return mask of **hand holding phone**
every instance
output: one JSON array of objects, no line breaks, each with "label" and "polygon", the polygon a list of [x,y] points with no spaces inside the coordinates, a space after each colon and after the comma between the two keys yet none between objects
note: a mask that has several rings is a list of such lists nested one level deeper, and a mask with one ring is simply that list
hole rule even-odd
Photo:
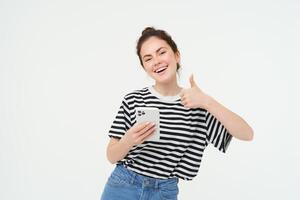
[{"label": "hand holding phone", "polygon": [[159,127],[160,123],[159,116],[159,109],[154,107],[137,107],[136,110],[136,119],[137,123],[149,122],[155,124],[155,130],[153,134],[144,141],[159,141],[160,139],[160,132]]},{"label": "hand holding phone", "polygon": [[121,140],[127,144],[128,144],[130,148],[136,145],[142,144],[145,141],[150,137],[152,136],[155,131],[155,125],[154,123],[146,122],[140,122],[142,123],[137,123],[128,130]]}]

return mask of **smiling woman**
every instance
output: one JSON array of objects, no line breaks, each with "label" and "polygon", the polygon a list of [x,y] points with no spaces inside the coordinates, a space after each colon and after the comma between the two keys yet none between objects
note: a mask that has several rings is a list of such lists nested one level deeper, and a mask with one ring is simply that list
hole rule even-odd
[{"label": "smiling woman", "polygon": [[[205,148],[210,144],[225,153],[233,136],[243,140],[252,140],[253,132],[250,126],[240,117],[203,92],[197,85],[192,76],[190,77],[191,88],[184,89],[178,85],[176,73],[180,67],[180,54],[174,41],[165,31],[147,27],[143,32],[137,43],[137,55],[146,73],[155,81],[154,85],[133,91],[125,96],[109,132],[110,141],[107,147],[107,158],[113,164],[117,164],[106,184],[102,196],[102,200],[117,199],[123,200],[148,199],[177,199],[178,193],[178,180],[191,180],[197,175]],[[159,109],[159,124],[149,122],[137,123],[136,116],[136,110],[140,107],[153,107]],[[159,126],[160,136],[158,141],[147,140],[156,130]]]},{"label": "smiling woman", "polygon": [[[147,27],[142,33],[137,45],[137,54],[139,58],[141,64],[149,76],[150,76],[154,79],[156,83],[154,87],[157,91],[161,92],[165,96],[177,94],[181,91],[182,88],[178,86],[177,81],[176,73],[180,68],[180,54],[176,44],[172,39],[171,36],[162,30],[157,30],[151,27]],[[166,86],[171,87],[167,89]],[[165,87],[166,89],[161,89]]]},{"label": "smiling woman", "polygon": [[148,40],[144,42],[141,48],[140,53],[142,60],[143,66],[145,70],[156,82],[159,87],[163,84],[168,83],[174,82],[176,77],[177,65],[180,61],[180,57],[178,52],[175,53],[172,49],[167,43],[167,42],[156,37],[152,36]]}]

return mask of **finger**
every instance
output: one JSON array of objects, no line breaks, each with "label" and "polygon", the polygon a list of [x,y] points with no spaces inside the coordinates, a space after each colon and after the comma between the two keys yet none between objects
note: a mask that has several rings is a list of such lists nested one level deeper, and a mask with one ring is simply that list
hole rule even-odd
[{"label": "finger", "polygon": [[184,107],[187,107],[188,103],[189,104],[187,100],[185,100],[181,102]]},{"label": "finger", "polygon": [[197,86],[195,81],[194,80],[193,74],[192,74],[189,79],[191,87],[192,89],[192,87],[196,87]]},{"label": "finger", "polygon": [[184,105],[188,104],[187,103],[187,101],[188,100],[185,99],[181,100],[181,103]]},{"label": "finger", "polygon": [[146,127],[152,123],[150,122],[144,122],[140,123],[136,123],[134,128],[136,133],[137,132],[138,132],[142,130]]},{"label": "finger", "polygon": [[155,127],[155,123],[149,123],[149,124],[139,131],[135,133],[137,136],[145,134],[147,131],[154,127]]},{"label": "finger", "polygon": [[139,137],[139,138],[141,142],[142,143],[154,134],[156,128],[154,127],[153,127],[150,129],[142,135]]},{"label": "finger", "polygon": [[188,105],[190,104],[185,104],[184,107],[187,108],[192,108]]},{"label": "finger", "polygon": [[186,99],[186,97],[184,95],[182,98],[181,96],[181,101],[185,101]]},{"label": "finger", "polygon": [[185,88],[184,90],[183,88],[179,94],[180,97],[183,97],[185,92]]}]

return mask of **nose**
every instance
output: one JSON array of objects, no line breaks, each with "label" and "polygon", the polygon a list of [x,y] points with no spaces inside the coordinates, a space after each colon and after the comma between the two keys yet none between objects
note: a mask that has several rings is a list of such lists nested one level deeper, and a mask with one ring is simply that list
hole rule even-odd
[{"label": "nose", "polygon": [[159,57],[155,56],[153,58],[153,66],[156,66],[160,64],[160,62]]}]

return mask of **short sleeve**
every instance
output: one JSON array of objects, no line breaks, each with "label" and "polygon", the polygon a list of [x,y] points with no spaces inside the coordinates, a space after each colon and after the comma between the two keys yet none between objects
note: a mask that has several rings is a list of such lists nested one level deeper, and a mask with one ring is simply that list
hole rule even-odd
[{"label": "short sleeve", "polygon": [[214,145],[214,147],[215,147],[222,152],[225,153],[231,141],[232,137],[232,136],[220,121],[209,112],[207,110],[206,117],[206,122],[207,134],[207,138],[208,142]]},{"label": "short sleeve", "polygon": [[114,119],[108,134],[110,136],[108,137],[113,137],[119,139],[121,138],[132,125],[130,115],[130,110],[125,98],[122,101],[121,106],[120,106],[116,116],[115,119]]}]

